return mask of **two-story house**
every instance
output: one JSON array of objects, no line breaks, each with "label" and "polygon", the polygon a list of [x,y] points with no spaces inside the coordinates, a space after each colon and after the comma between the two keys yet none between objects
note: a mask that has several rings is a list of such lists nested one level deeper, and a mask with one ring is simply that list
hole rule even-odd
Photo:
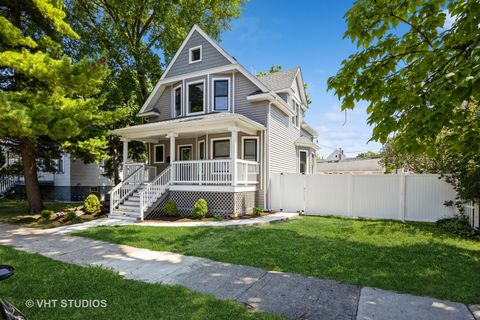
[{"label": "two-story house", "polygon": [[190,212],[195,202],[201,197],[207,200],[210,214],[220,214],[224,216],[240,215],[250,212],[255,207],[269,208],[268,198],[269,190],[280,187],[270,184],[270,174],[275,173],[313,173],[317,146],[313,141],[317,134],[304,120],[307,103],[300,67],[257,77],[250,73],[198,26],[194,26],[173,58],[141,109],[138,116],[145,118],[145,124],[118,129],[111,132],[124,140],[124,160],[128,154],[128,142],[134,140],[148,144],[149,156],[148,164],[124,163],[124,180],[111,191],[111,215],[148,219],[161,213],[164,203],[169,199],[175,200],[180,211]]}]

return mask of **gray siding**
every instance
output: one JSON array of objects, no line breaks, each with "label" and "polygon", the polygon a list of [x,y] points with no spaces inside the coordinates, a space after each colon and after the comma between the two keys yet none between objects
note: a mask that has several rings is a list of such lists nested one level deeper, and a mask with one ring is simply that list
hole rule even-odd
[{"label": "gray siding", "polygon": [[235,112],[243,115],[261,124],[266,125],[267,123],[268,111],[268,107],[266,102],[257,102],[253,103],[247,100],[247,96],[251,95],[253,93],[258,90],[258,87],[254,84],[241,73],[235,73]]},{"label": "gray siding", "polygon": [[[203,37],[196,31],[195,31],[187,43],[166,75],[166,77],[170,77],[192,72],[198,71],[231,64],[229,60],[227,59]],[[202,61],[190,64],[189,61],[189,49],[198,46],[202,44]]]},{"label": "gray siding", "polygon": [[108,179],[102,175],[102,170],[97,164],[93,163],[89,164],[85,164],[80,160],[71,159],[71,168],[70,172],[71,186],[95,186],[93,187],[102,186],[111,186],[112,182]]},{"label": "gray siding", "polygon": [[295,145],[295,141],[300,135],[299,129],[295,128],[291,122],[289,117],[284,114],[276,107],[272,105],[269,126],[269,165],[270,163],[269,171],[272,173],[293,173],[297,172],[297,149]]}]

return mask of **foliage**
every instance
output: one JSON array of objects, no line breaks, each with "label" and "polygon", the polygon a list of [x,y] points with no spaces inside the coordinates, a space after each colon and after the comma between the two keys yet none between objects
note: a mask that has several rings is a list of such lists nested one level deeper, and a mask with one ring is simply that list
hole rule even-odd
[{"label": "foliage", "polygon": [[223,217],[219,214],[215,214],[211,216],[216,220],[219,221],[223,220]]},{"label": "foliage", "polygon": [[[358,51],[343,61],[339,72],[328,80],[328,88],[333,89],[342,102],[342,110],[354,108],[356,102],[363,100],[368,102],[369,124],[374,126],[372,139],[385,143],[394,132],[401,152],[434,154],[437,137],[442,136],[444,146],[452,152],[460,152],[465,155],[478,153],[480,136],[478,112],[473,113],[466,106],[470,103],[477,103],[480,98],[480,28],[480,1],[432,0],[409,1],[405,0],[386,1],[357,0],[345,16],[348,26],[345,37],[350,39],[358,46]],[[454,20],[451,26],[446,19],[448,14]]]},{"label": "foliage", "polygon": [[77,221],[78,219],[78,218],[75,212],[73,211],[69,211],[67,212],[65,217],[67,221]]},{"label": "foliage", "polygon": [[207,203],[205,199],[202,198],[198,200],[195,203],[191,214],[194,219],[201,219],[205,217],[206,216],[208,212],[208,208]]},{"label": "foliage", "polygon": [[178,215],[178,211],[176,201],[171,199],[172,200],[168,200],[163,209],[164,212],[169,216],[176,216]]},{"label": "foliage", "polygon": [[[188,255],[207,258],[217,261],[252,266],[280,272],[290,272],[364,286],[374,287],[417,295],[426,295],[448,300],[470,303],[478,303],[479,295],[478,284],[480,280],[480,242],[459,238],[441,230],[434,223],[406,223],[383,220],[364,220],[328,217],[314,217],[308,216],[280,223],[239,228],[220,227],[210,228],[182,227],[178,228],[138,226],[104,227],[87,229],[74,234],[101,240],[160,251],[172,251]],[[412,272],[412,260],[415,264],[415,272]],[[195,241],[184,241],[190,239]]]},{"label": "foliage", "polygon": [[75,61],[63,53],[61,45],[62,39],[78,39],[78,36],[64,20],[65,14],[62,10],[62,1],[32,0],[4,2],[0,14],[0,103],[0,140],[9,142],[21,156],[28,198],[32,213],[38,213],[43,207],[38,185],[37,168],[41,149],[52,149],[58,152],[60,147],[88,161],[99,160],[106,157],[104,151],[106,145],[105,132],[97,129],[115,119],[114,112],[99,112],[98,108],[104,101],[100,93],[100,87],[104,78],[108,75],[108,68],[97,55],[91,59],[80,57]]},{"label": "foliage", "polygon": [[390,171],[394,171],[396,172],[401,169],[405,169],[407,171],[415,173],[439,173],[438,163],[431,157],[424,153],[418,154],[413,154],[402,152],[396,144],[394,139],[388,139],[386,143],[383,146],[380,153],[381,158],[380,162],[384,167]]},{"label": "foliage", "polygon": [[359,159],[373,159],[380,158],[381,156],[381,154],[373,151],[368,151],[366,152],[362,152],[358,154],[356,158]]},{"label": "foliage", "polygon": [[[108,1],[74,0],[67,0],[66,5],[69,21],[82,39],[67,39],[66,44],[68,52],[75,56],[80,57],[84,55],[93,56],[105,53],[108,57],[108,64],[112,72],[101,88],[107,98],[101,110],[122,110],[124,116],[118,121],[110,125],[109,130],[141,123],[141,119],[136,116],[156,82],[162,74],[164,68],[171,59],[195,23],[219,41],[221,32],[230,27],[230,21],[239,16],[245,0],[221,0],[199,1],[192,0],[180,1],[169,0],[159,1],[154,0],[136,1],[112,0]],[[118,167],[122,160],[122,144],[118,137],[111,136],[109,140],[109,153],[112,157],[105,163],[107,175],[113,176],[115,181],[119,181]],[[142,161],[145,156],[144,144],[133,141],[129,144],[129,156],[135,161]]]},{"label": "foliage", "polygon": [[255,216],[259,216],[263,215],[264,211],[264,209],[260,207],[254,207],[253,210],[253,215]]},{"label": "foliage", "polygon": [[53,210],[42,210],[40,215],[41,215],[42,218],[44,222],[49,222],[51,217],[54,213]]},{"label": "foliage", "polygon": [[84,209],[85,213],[92,214],[97,214],[101,212],[102,211],[102,207],[100,202],[98,198],[95,194],[91,194],[85,199],[84,204]]},{"label": "foliage", "polygon": [[457,217],[438,220],[436,223],[437,227],[442,230],[447,232],[461,237],[468,238],[480,239],[480,231],[475,229],[471,227],[467,219],[461,216],[457,216]]}]

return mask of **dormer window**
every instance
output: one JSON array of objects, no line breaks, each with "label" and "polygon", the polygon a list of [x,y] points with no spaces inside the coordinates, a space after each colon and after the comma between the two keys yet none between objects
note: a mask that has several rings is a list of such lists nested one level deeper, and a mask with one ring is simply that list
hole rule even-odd
[{"label": "dormer window", "polygon": [[189,64],[194,63],[202,61],[202,46],[198,46],[189,49]]}]

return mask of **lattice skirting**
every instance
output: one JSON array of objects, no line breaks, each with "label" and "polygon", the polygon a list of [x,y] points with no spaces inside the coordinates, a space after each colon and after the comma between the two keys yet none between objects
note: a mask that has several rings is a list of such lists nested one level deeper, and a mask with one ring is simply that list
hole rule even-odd
[{"label": "lattice skirting", "polygon": [[256,191],[240,192],[215,192],[193,191],[169,191],[162,201],[157,205],[147,217],[146,219],[155,219],[155,217],[164,215],[163,208],[166,202],[171,199],[176,201],[179,212],[187,215],[191,213],[195,202],[199,199],[204,198],[207,202],[209,210],[208,216],[216,214],[226,217],[238,216],[251,213],[256,204]]}]

